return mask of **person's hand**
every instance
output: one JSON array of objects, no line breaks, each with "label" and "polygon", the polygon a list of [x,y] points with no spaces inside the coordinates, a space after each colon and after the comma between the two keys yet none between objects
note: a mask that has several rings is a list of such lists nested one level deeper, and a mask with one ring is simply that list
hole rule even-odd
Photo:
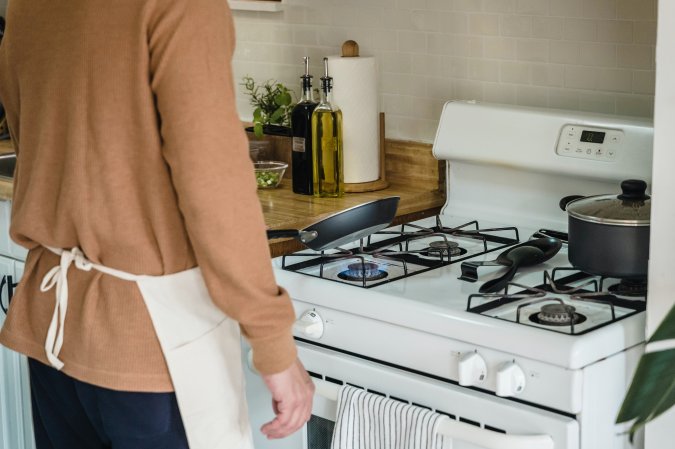
[{"label": "person's hand", "polygon": [[272,406],[276,416],[274,420],[263,425],[260,431],[270,439],[283,438],[293,433],[302,427],[310,419],[312,408],[312,401],[315,387],[310,377],[298,359],[291,366],[282,372],[270,375],[261,375],[265,383],[272,394],[273,402]]}]

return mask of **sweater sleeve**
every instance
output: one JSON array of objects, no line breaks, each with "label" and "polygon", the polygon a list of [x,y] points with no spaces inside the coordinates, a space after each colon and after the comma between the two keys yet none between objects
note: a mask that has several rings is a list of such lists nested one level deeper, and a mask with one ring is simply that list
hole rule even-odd
[{"label": "sweater sleeve", "polygon": [[291,332],[294,314],[287,292],[277,286],[272,270],[263,214],[257,195],[253,167],[249,156],[247,139],[236,109],[231,60],[235,41],[232,19],[226,0],[157,0],[156,8],[148,24],[148,38],[151,82],[161,124],[162,152],[171,172],[172,180],[189,237],[212,299],[226,314],[239,322],[242,332],[253,348],[255,366],[266,375],[288,368],[297,355]]}]

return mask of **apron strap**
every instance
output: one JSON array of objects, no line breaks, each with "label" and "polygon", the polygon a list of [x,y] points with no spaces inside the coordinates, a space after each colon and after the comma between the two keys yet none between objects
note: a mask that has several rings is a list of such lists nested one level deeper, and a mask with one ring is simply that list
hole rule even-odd
[{"label": "apron strap", "polygon": [[58,248],[46,247],[47,249],[60,256],[60,263],[47,272],[41,283],[40,290],[44,293],[56,286],[56,298],[53,315],[49,326],[45,343],[46,356],[50,364],[59,371],[65,366],[58,356],[63,344],[65,318],[68,305],[68,290],[67,271],[74,262],[76,268],[86,271],[96,270],[124,280],[133,281],[139,280],[143,277],[93,263],[87,259],[79,248],[73,248],[68,251]]}]

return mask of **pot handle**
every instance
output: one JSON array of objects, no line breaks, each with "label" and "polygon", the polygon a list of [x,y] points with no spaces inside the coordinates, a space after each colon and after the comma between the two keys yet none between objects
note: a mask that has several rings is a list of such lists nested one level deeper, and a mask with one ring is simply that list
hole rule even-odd
[{"label": "pot handle", "polygon": [[573,201],[578,199],[585,198],[585,196],[579,195],[571,195],[562,198],[559,203],[559,206],[561,210],[566,211],[566,208],[569,203]]},{"label": "pot handle", "polygon": [[515,262],[503,275],[497,278],[488,281],[483,284],[479,289],[479,293],[496,293],[501,290],[505,289],[508,284],[514,277],[519,267]]},{"label": "pot handle", "polygon": [[617,197],[621,200],[636,201],[644,201],[650,198],[650,196],[646,194],[647,183],[642,180],[628,179],[630,180],[624,180],[621,184],[622,194]]}]

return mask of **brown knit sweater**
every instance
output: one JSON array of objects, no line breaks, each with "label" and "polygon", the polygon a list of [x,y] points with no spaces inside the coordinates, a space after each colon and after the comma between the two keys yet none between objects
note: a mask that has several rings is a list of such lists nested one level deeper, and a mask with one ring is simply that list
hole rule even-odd
[{"label": "brown knit sweater", "polygon": [[[78,247],[94,262],[136,274],[163,275],[201,266],[213,302],[238,322],[254,350],[256,367],[263,373],[279,372],[289,366],[296,356],[290,328],[294,316],[288,295],[276,285],[271,266],[264,224],[245,136],[236,110],[230,62],[234,46],[233,22],[226,0],[27,0],[10,2],[5,36],[0,49],[0,99],[5,107],[18,157],[14,186],[11,238],[30,249],[23,278],[16,292],[0,337],[0,343],[46,363],[43,346],[56,299],[54,291],[40,292],[40,282],[47,271],[58,263],[58,258],[40,245],[67,248]],[[171,381],[145,306],[135,284],[95,272],[84,272],[71,267],[68,276],[70,295],[61,360],[65,362],[64,372],[76,379],[113,389],[136,391],[172,391]]]}]

